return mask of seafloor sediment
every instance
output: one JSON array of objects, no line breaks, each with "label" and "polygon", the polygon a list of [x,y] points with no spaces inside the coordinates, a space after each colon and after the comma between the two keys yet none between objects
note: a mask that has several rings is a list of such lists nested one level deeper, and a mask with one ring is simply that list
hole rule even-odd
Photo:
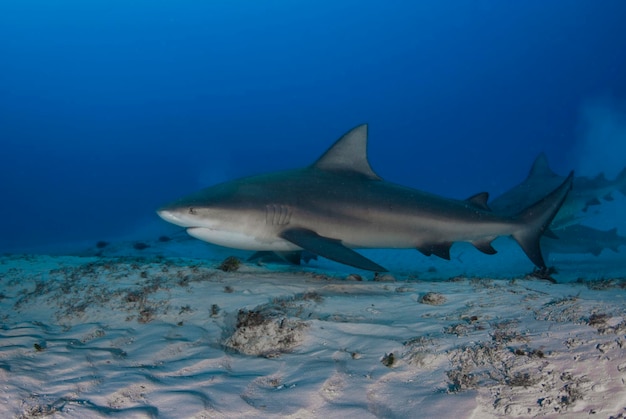
[{"label": "seafloor sediment", "polygon": [[117,414],[132,417],[318,417],[323,416],[398,417],[481,417],[575,414],[623,417],[626,405],[626,329],[625,280],[618,278],[555,284],[535,279],[492,279],[460,276],[421,281],[416,275],[361,278],[357,275],[331,275],[312,270],[242,265],[234,272],[221,271],[216,262],[157,257],[62,257],[21,255],[0,257],[0,412],[3,417],[96,417]]}]

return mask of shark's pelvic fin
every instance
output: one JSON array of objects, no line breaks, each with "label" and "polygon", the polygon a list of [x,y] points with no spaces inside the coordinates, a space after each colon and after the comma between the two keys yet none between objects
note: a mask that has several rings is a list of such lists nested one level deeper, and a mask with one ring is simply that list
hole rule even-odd
[{"label": "shark's pelvic fin", "polygon": [[426,256],[430,256],[434,254],[434,255],[446,260],[450,260],[450,249],[453,243],[445,242],[443,243],[437,243],[424,245],[417,247],[417,250]]},{"label": "shark's pelvic fin", "polygon": [[310,252],[334,261],[361,269],[379,272],[388,272],[386,269],[351,249],[343,245],[340,240],[333,239],[321,236],[313,231],[306,229],[295,228],[283,231],[280,235],[282,238]]},{"label": "shark's pelvic fin", "polygon": [[372,170],[367,157],[367,124],[363,124],[354,128],[345,134],[338,140],[311,166],[322,170],[357,173],[371,179],[380,180],[381,178]]},{"label": "shark's pelvic fin", "polygon": [[571,190],[573,178],[573,173],[572,171],[562,184],[549,194],[539,201],[524,210],[515,217],[520,223],[521,228],[512,234],[513,238],[515,239],[532,262],[539,268],[547,268],[540,247],[540,239],[547,229],[565,200],[569,191]]}]

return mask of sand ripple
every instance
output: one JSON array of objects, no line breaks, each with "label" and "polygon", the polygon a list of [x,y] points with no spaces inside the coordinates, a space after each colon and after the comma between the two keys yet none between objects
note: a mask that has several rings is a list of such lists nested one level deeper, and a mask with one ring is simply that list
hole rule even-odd
[{"label": "sand ripple", "polygon": [[[621,414],[626,370],[626,311],[621,294],[623,281],[617,279],[592,285],[460,278],[437,282],[402,281],[358,282],[322,275],[280,272],[248,266],[238,273],[220,273],[210,266],[186,261],[109,260],[31,257],[25,264],[14,258],[2,264],[0,309],[0,412],[3,417],[205,417],[318,417],[322,416],[397,417],[421,416],[486,417],[598,413],[604,417]],[[443,296],[438,305],[424,303],[427,292]]]}]

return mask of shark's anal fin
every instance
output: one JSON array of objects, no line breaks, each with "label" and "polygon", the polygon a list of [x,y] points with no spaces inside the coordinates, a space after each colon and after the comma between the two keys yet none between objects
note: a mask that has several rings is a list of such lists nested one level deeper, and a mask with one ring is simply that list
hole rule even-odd
[{"label": "shark's anal fin", "polygon": [[310,252],[334,261],[361,269],[379,272],[387,272],[386,269],[349,248],[345,246],[338,240],[325,237],[319,235],[315,232],[307,229],[295,228],[283,231],[280,235],[280,237]]},{"label": "shark's anal fin", "polygon": [[488,238],[473,241],[472,244],[477,249],[483,253],[490,255],[496,254],[497,250],[492,247],[491,242],[496,238],[492,237],[488,237]]}]

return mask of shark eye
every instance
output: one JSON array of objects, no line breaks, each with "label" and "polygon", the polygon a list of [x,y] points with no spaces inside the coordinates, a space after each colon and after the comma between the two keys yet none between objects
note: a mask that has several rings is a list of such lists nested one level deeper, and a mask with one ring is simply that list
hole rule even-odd
[{"label": "shark eye", "polygon": [[192,207],[191,206],[188,210],[189,214],[196,214],[196,210]]}]

